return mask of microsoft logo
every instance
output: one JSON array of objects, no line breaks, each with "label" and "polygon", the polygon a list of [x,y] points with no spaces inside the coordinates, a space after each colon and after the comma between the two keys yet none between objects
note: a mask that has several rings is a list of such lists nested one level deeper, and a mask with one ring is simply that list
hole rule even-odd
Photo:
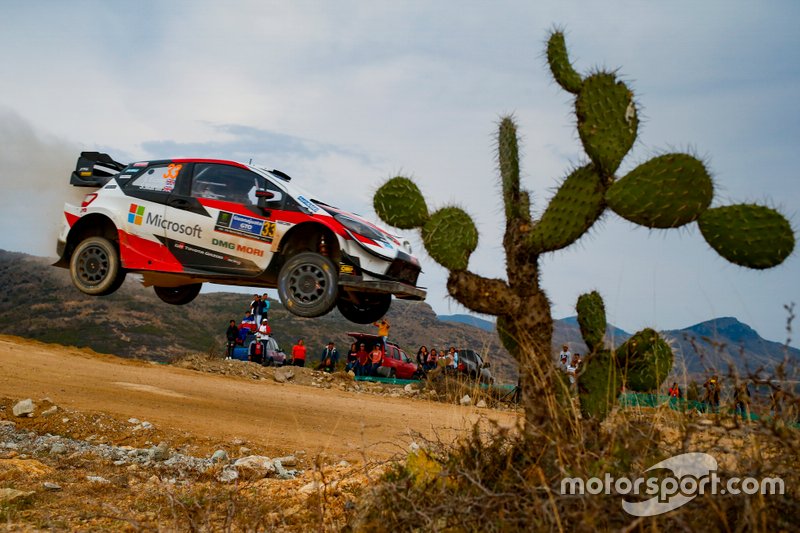
[{"label": "microsoft logo", "polygon": [[145,207],[135,204],[131,204],[128,216],[128,222],[137,225],[141,225],[143,221],[143,217],[145,212]]}]

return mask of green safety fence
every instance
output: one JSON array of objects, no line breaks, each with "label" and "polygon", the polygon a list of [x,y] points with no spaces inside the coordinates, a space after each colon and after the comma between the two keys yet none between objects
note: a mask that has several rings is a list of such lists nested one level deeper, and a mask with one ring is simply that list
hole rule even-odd
[{"label": "green safety fence", "polygon": [[[661,394],[635,393],[622,393],[619,397],[619,402],[621,406],[630,407],[649,407],[653,408],[667,404],[671,409],[684,412],[693,410],[702,413],[706,412],[710,413],[714,412],[713,407],[708,403],[693,400],[689,400],[681,398],[674,398],[670,396]],[[741,415],[752,421],[757,421],[762,419],[769,420],[770,416],[763,416],[753,412],[746,412]],[[717,413],[722,409],[729,414],[733,413],[733,409],[717,407]],[[795,423],[791,423],[787,425],[794,427],[800,427],[800,424]]]}]

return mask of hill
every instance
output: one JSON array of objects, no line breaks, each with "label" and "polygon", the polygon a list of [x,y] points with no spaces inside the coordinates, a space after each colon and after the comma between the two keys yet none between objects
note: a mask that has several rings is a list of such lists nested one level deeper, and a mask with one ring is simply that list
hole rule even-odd
[{"label": "hill", "polygon": [[[122,288],[113,295],[102,297],[87,297],[72,287],[67,270],[51,267],[52,260],[0,250],[0,332],[66,345],[91,348],[99,352],[134,358],[169,361],[188,352],[221,353],[228,320],[240,320],[251,298],[245,294],[218,292],[201,294],[193,303],[185,306],[171,306],[160,301],[150,288],[143,287],[134,276],[129,276]],[[697,374],[710,367],[726,371],[730,363],[743,373],[762,366],[772,368],[785,359],[800,362],[800,350],[761,338],[752,328],[731,317],[712,319],[684,329],[663,332],[676,351],[676,371]],[[396,301],[387,316],[392,325],[391,337],[413,356],[420,345],[440,349],[452,346],[469,346],[486,355],[492,366],[492,372],[500,382],[516,383],[517,365],[501,345],[492,322],[469,315],[437,315],[427,303]],[[351,344],[350,331],[374,331],[371,326],[360,326],[347,321],[336,311],[317,319],[304,319],[288,313],[279,302],[273,300],[270,317],[275,337],[286,350],[300,338],[305,338],[313,360],[328,340],[333,340],[343,353]],[[563,343],[569,343],[573,352],[586,353],[575,317],[568,317],[554,322],[553,349],[555,354]],[[610,325],[606,339],[616,347],[630,337],[629,333]]]},{"label": "hill", "polygon": [[[129,276],[120,290],[110,296],[94,297],[85,296],[72,286],[67,270],[49,266],[53,260],[0,250],[0,332],[66,345],[91,348],[99,352],[134,358],[167,361],[188,352],[221,353],[224,343],[224,332],[230,319],[240,320],[250,300],[249,295],[220,292],[204,293],[188,306],[173,306],[160,302],[151,289],[143,287],[134,276]],[[516,382],[516,367],[494,333],[472,326],[441,321],[427,303],[395,301],[387,316],[392,325],[391,337],[413,356],[422,343],[429,347],[470,346],[488,356],[497,379],[504,382]],[[287,350],[298,338],[304,338],[313,361],[328,340],[334,340],[342,353],[346,351],[352,341],[347,331],[375,331],[372,326],[359,326],[348,321],[335,311],[321,318],[305,319],[289,314],[278,301],[271,301],[270,320],[276,340]]]}]

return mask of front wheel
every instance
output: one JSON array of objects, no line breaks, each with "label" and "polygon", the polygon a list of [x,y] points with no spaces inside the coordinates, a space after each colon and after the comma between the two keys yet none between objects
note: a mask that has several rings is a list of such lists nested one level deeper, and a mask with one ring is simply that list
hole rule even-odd
[{"label": "front wheel", "polygon": [[98,296],[111,294],[119,288],[124,281],[126,273],[121,264],[117,248],[110,240],[97,236],[93,236],[85,239],[78,244],[70,259],[70,272],[73,283],[79,290],[89,295]]},{"label": "front wheel", "polygon": [[384,316],[391,306],[391,294],[379,293],[357,293],[352,296],[357,302],[343,296],[338,299],[336,305],[341,314],[349,321],[360,324],[372,324]]},{"label": "front wheel", "polygon": [[202,287],[202,283],[197,283],[195,284],[186,285],[175,287],[166,287],[154,286],[154,290],[157,296],[164,302],[173,305],[183,305],[188,303],[195,299],[199,293]]},{"label": "front wheel", "polygon": [[280,271],[278,278],[278,290],[279,296],[286,309],[295,315],[308,318],[318,317],[327,314],[336,304],[338,289],[338,276],[334,264],[326,257],[313,252],[303,252],[289,258]]}]

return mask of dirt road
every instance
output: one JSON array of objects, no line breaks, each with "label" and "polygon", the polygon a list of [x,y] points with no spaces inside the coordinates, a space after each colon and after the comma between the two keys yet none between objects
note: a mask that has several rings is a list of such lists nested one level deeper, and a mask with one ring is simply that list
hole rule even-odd
[{"label": "dirt road", "polygon": [[505,426],[513,426],[518,418],[514,413],[449,405],[437,402],[388,397],[263,380],[258,381],[209,374],[168,366],[128,360],[72,348],[43,344],[14,337],[0,336],[0,397],[38,399],[47,397],[60,406],[83,411],[104,413],[124,420],[133,417],[173,430],[222,441],[240,439],[261,445],[277,454],[304,450],[309,454],[325,453],[332,456],[355,460],[365,457],[386,457],[405,448],[415,433],[451,439],[482,417],[493,419]]}]

